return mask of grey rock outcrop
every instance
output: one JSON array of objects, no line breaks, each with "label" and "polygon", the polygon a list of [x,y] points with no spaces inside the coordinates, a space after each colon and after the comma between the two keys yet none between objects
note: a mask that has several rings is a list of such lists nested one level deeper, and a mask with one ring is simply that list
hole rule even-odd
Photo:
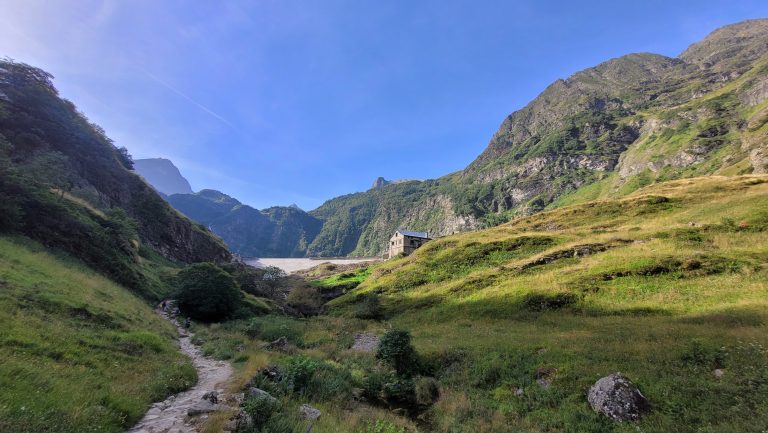
[{"label": "grey rock outcrop", "polygon": [[620,373],[615,373],[598,380],[588,391],[588,400],[592,408],[597,412],[601,413],[611,419],[619,422],[637,420],[645,413],[650,410],[650,404],[643,394],[639,390],[629,379]]},{"label": "grey rock outcrop", "polygon": [[307,404],[302,404],[299,409],[300,415],[303,419],[313,421],[318,419],[321,415],[321,411]]},{"label": "grey rock outcrop", "polygon": [[277,399],[267,392],[258,388],[254,387],[250,387],[247,392],[248,397],[258,399],[265,399],[276,403]]}]

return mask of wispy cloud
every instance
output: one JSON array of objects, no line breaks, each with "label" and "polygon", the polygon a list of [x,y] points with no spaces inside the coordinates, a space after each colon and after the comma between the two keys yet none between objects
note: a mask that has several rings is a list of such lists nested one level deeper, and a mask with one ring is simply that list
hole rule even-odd
[{"label": "wispy cloud", "polygon": [[160,78],[148,71],[135,65],[134,66],[151,79],[194,105],[203,111],[224,123],[233,129],[235,128],[233,124],[223,117],[194,99]]}]

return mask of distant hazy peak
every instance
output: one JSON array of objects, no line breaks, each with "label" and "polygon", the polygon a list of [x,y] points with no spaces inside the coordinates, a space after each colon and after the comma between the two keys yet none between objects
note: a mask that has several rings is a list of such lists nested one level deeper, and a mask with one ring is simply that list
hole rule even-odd
[{"label": "distant hazy peak", "polygon": [[138,159],[134,161],[134,170],[138,174],[148,183],[157,190],[165,195],[180,194],[190,194],[193,192],[189,183],[181,174],[177,167],[169,159],[159,158],[151,158],[147,159]]}]

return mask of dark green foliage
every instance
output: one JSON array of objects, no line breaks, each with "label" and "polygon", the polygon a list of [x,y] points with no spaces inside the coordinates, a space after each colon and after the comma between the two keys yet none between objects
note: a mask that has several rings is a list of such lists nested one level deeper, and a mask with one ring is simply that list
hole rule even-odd
[{"label": "dark green foliage", "polygon": [[177,280],[177,290],[176,297],[179,308],[183,313],[194,319],[204,321],[219,321],[225,319],[238,309],[241,302],[241,294],[235,281],[230,275],[212,263],[198,263],[189,266],[178,273]]},{"label": "dark green foliage", "polygon": [[566,292],[562,292],[558,293],[528,293],[523,300],[523,304],[527,310],[537,312],[561,309],[575,304],[579,300],[579,296],[575,294]]},{"label": "dark green foliage", "polygon": [[393,329],[386,332],[381,339],[376,354],[376,358],[381,360],[394,369],[398,375],[409,376],[417,371],[419,362],[417,354],[411,342],[411,337],[409,331]]},{"label": "dark green foliage", "polygon": [[379,296],[375,294],[370,294],[363,297],[362,301],[358,303],[353,311],[354,317],[366,320],[381,320],[384,316],[384,311]]},{"label": "dark green foliage", "polygon": [[245,399],[241,406],[242,410],[246,412],[252,418],[256,431],[260,431],[277,412],[280,408],[280,405],[278,401],[265,398],[250,397]]},{"label": "dark green foliage", "polygon": [[310,316],[317,315],[321,310],[324,302],[318,288],[308,285],[300,285],[291,290],[286,300],[288,305],[297,313],[303,316]]},{"label": "dark green foliage", "polygon": [[365,429],[360,431],[359,433],[405,433],[405,428],[399,428],[395,425],[390,422],[378,420],[373,423],[366,426]]},{"label": "dark green foliage", "polygon": [[428,377],[419,377],[414,380],[414,393],[415,403],[420,406],[425,407],[430,405],[438,399],[440,391],[438,382],[434,378]]}]

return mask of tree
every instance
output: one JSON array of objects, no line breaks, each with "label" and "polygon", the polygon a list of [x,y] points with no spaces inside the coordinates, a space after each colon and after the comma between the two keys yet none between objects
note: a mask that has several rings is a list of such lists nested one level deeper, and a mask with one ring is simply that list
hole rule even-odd
[{"label": "tree", "polygon": [[381,339],[377,350],[376,357],[392,367],[398,375],[409,377],[413,374],[418,367],[418,357],[416,352],[411,343],[411,337],[409,331],[392,329],[386,332]]},{"label": "tree", "polygon": [[134,164],[133,158],[130,154],[127,148],[123,146],[117,148],[118,154],[118,159],[125,168],[129,170],[133,170]]},{"label": "tree", "polygon": [[264,268],[264,273],[262,278],[266,285],[269,293],[272,297],[276,294],[277,290],[281,285],[284,279],[287,275],[282,269],[275,266],[268,266]]},{"label": "tree", "polygon": [[176,296],[179,308],[183,313],[194,319],[204,321],[219,321],[228,317],[240,306],[242,298],[236,282],[233,277],[212,263],[196,263],[185,268],[177,275],[177,292]]}]

